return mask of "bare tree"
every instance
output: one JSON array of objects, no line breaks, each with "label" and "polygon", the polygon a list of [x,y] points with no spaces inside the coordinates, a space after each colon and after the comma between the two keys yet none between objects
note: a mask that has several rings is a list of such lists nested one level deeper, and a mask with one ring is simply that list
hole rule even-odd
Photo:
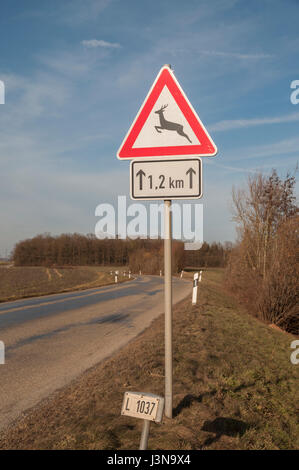
[{"label": "bare tree", "polygon": [[232,194],[234,210],[234,219],[238,225],[239,238],[247,246],[247,261],[252,270],[257,270],[265,278],[267,270],[267,261],[269,261],[269,249],[279,226],[287,219],[296,215],[298,211],[294,194],[295,177],[288,174],[284,180],[280,179],[275,169],[268,178],[260,173],[248,178],[247,186],[247,190],[242,189],[237,191],[234,187]]},{"label": "bare tree", "polygon": [[250,312],[293,332],[299,330],[298,291],[298,252],[299,246],[298,237],[299,225],[298,208],[294,194],[295,178],[289,174],[282,180],[274,169],[269,177],[259,173],[248,178],[247,188],[237,190],[233,188],[232,196],[233,200],[234,219],[237,223],[239,239],[237,247],[232,250],[228,265],[227,276],[227,284],[247,306]]}]

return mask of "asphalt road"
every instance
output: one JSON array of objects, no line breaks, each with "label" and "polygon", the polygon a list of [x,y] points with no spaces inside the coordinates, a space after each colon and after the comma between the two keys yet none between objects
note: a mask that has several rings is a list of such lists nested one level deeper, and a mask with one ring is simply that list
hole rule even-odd
[{"label": "asphalt road", "polygon": [[[108,357],[127,343],[151,324],[152,320],[164,312],[163,278],[155,276],[143,276],[123,284],[108,286],[101,288],[9,302],[0,304],[0,338],[5,344],[5,364],[0,366],[0,431],[10,424],[27,410],[37,404],[56,390],[66,385],[86,370]],[[191,297],[192,283],[188,280],[173,278],[173,302],[176,303],[190,293]]]}]

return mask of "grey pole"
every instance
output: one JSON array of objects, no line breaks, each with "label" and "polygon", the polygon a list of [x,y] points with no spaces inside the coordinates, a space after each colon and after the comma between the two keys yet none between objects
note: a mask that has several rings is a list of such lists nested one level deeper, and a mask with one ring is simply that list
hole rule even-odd
[{"label": "grey pole", "polygon": [[165,309],[165,417],[172,418],[173,399],[172,368],[172,264],[171,255],[172,237],[171,214],[171,200],[164,200],[164,225],[165,223],[164,232],[164,275]]},{"label": "grey pole", "polygon": [[148,446],[148,442],[150,426],[150,421],[148,420],[143,420],[143,425],[141,437],[140,443],[139,450],[146,450]]}]

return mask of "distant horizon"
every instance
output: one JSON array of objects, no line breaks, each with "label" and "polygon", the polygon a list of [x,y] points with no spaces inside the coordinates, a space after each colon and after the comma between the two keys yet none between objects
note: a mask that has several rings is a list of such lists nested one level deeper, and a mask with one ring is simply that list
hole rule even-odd
[{"label": "distant horizon", "polygon": [[[39,233],[31,237],[29,237],[25,239],[21,239],[17,241],[7,257],[0,253],[0,261],[3,260],[8,260],[11,258],[14,249],[17,244],[23,241],[28,240],[34,239],[36,237],[45,235],[46,236],[54,237],[58,237],[62,235],[73,235],[77,234],[83,236],[93,235],[96,239],[96,237],[94,234],[90,233],[86,233],[86,234],[78,232],[62,232],[61,234],[57,234],[55,235],[49,232],[45,232],[43,233]],[[126,239],[114,237],[108,238],[110,237],[108,237],[104,239],[115,240],[136,240],[140,238],[146,240],[150,239],[155,240],[163,240],[163,238],[159,236],[160,237],[155,238],[145,237],[144,238],[138,237],[132,237],[128,236]],[[226,240],[222,242],[215,240],[209,242],[205,240],[202,243],[202,244],[206,243],[210,245],[219,243],[223,246],[227,243],[232,243],[233,245],[237,242],[229,241],[231,240]],[[174,239],[174,241],[178,241],[185,242],[188,240],[180,239]]]}]

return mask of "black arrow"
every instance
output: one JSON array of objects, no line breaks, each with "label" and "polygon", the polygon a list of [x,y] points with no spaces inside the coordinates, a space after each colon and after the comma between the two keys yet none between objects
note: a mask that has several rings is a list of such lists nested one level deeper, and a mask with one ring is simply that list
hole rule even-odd
[{"label": "black arrow", "polygon": [[190,189],[192,189],[193,185],[193,173],[195,176],[196,172],[191,166],[188,171],[186,173],[187,176],[189,173],[190,177]]},{"label": "black arrow", "polygon": [[140,169],[137,173],[136,175],[137,177],[140,176],[139,183],[139,190],[142,190],[143,189],[142,182],[142,177],[147,175],[142,171],[144,170]]}]

